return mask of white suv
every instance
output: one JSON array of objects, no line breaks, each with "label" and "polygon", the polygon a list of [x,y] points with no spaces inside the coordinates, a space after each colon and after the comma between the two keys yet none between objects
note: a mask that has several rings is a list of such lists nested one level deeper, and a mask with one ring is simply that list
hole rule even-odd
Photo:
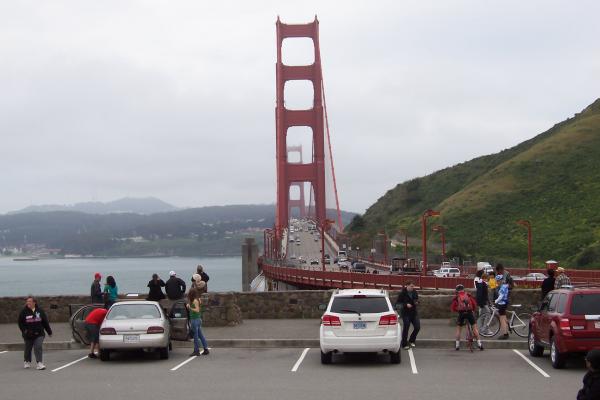
[{"label": "white suv", "polygon": [[439,277],[460,277],[460,270],[457,268],[440,268],[439,270],[435,270],[434,272],[434,276]]},{"label": "white suv", "polygon": [[391,304],[387,291],[374,289],[353,289],[349,290],[337,290],[333,293],[321,319],[320,336],[321,362],[326,365],[332,362],[333,353],[360,352],[385,352],[390,354],[390,361],[397,364],[401,362],[400,347],[401,330],[398,321],[398,316]]}]

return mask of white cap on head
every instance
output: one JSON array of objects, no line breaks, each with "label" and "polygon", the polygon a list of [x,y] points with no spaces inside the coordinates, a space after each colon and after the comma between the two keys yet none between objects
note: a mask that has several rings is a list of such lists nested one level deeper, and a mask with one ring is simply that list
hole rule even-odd
[{"label": "white cap on head", "polygon": [[176,272],[172,270],[169,272],[170,277],[171,276],[176,276]]}]

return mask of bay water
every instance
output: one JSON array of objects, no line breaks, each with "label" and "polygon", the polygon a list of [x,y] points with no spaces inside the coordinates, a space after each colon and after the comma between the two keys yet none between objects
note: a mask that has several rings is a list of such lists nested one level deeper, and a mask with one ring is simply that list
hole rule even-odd
[{"label": "bay water", "polygon": [[102,285],[108,275],[114,276],[120,293],[148,293],[147,283],[155,272],[166,282],[169,277],[169,271],[174,270],[189,286],[192,274],[196,272],[196,265],[201,264],[210,278],[208,285],[210,291],[241,291],[241,257],[197,257],[131,258],[45,259],[26,261],[14,261],[12,257],[0,257],[0,296],[55,295],[89,295],[94,273],[99,272],[102,276]]}]

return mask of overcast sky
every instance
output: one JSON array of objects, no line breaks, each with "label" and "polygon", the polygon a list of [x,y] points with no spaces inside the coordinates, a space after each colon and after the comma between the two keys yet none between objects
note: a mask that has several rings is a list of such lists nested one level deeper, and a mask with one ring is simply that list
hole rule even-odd
[{"label": "overcast sky", "polygon": [[[181,207],[275,202],[275,22],[278,14],[287,23],[309,22],[319,15],[321,54],[341,208],[361,213],[397,183],[513,146],[540,133],[577,112],[600,96],[600,2],[594,1],[316,1],[63,1],[0,1],[0,164],[2,180],[0,214],[34,204],[70,204],[89,200],[108,201],[127,196],[138,197],[154,196]],[[306,46],[300,41],[287,44],[289,63],[306,60]],[[287,104],[301,103],[307,99],[300,87],[290,87]]]}]

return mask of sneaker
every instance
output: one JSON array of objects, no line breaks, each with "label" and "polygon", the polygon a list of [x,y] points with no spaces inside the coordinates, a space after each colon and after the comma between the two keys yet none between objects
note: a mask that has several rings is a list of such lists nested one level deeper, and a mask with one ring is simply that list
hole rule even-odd
[{"label": "sneaker", "polygon": [[191,357],[200,356],[200,353],[195,351],[196,352],[191,353],[189,356]]},{"label": "sneaker", "polygon": [[455,346],[455,350],[458,351],[460,350],[460,347],[459,346]]},{"label": "sneaker", "polygon": [[208,349],[205,348],[201,354],[202,355],[208,355],[210,353]]},{"label": "sneaker", "polygon": [[411,347],[408,345],[404,346],[403,347],[404,350],[409,350]]},{"label": "sneaker", "polygon": [[91,353],[87,355],[89,356],[87,357],[94,359],[98,358],[96,354],[95,353]]},{"label": "sneaker", "polygon": [[414,342],[411,342],[409,343],[410,347],[415,348],[416,346]]},{"label": "sneaker", "polygon": [[46,366],[41,362],[37,362],[37,366],[36,369],[39,370],[45,370],[46,368]]},{"label": "sneaker", "polygon": [[481,352],[482,350],[483,352],[484,348],[482,344],[478,344],[478,347]]},{"label": "sneaker", "polygon": [[26,361],[24,363],[24,369],[28,369],[31,368],[31,363]]}]

